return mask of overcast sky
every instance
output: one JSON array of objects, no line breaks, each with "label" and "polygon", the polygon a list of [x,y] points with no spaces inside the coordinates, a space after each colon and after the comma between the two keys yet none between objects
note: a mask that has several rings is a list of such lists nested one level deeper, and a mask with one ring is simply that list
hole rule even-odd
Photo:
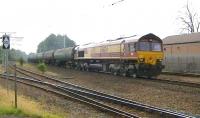
[{"label": "overcast sky", "polygon": [[[13,39],[11,47],[25,51],[27,53],[36,52],[37,46],[40,42],[46,38],[50,33],[59,34],[67,34],[70,39],[74,40],[78,44],[83,44],[91,42],[98,42],[109,39],[113,39],[122,36],[139,35],[143,35],[151,32],[157,35],[162,38],[167,36],[176,34],[180,34],[181,30],[180,31],[181,25],[177,19],[181,14],[180,12],[184,13],[185,8],[184,7],[188,0],[125,0],[114,5],[111,4],[121,0],[0,0],[1,4],[0,11],[1,18],[0,27],[0,32],[17,32],[11,36],[19,36],[25,38],[22,40],[17,40]],[[200,17],[200,0],[189,0],[189,4],[193,11],[197,12]]]}]

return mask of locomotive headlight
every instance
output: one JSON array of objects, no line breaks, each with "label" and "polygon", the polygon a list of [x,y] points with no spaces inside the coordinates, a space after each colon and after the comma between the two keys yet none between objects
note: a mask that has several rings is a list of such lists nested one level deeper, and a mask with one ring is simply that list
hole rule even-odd
[{"label": "locomotive headlight", "polygon": [[140,63],[141,62],[144,62],[145,59],[143,58],[139,58]]},{"label": "locomotive headlight", "polygon": [[160,59],[157,59],[157,61],[162,62],[164,60]]}]

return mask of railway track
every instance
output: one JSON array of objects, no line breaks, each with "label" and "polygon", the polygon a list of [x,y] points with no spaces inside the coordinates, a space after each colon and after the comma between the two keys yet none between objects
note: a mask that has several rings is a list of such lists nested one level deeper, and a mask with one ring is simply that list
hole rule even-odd
[{"label": "railway track", "polygon": [[189,87],[200,88],[200,83],[195,83],[180,81],[173,80],[169,80],[165,79],[167,80],[163,79],[150,79],[152,80],[147,80],[150,81],[158,82],[165,83],[175,85],[185,86]]},{"label": "railway track", "polygon": [[[84,103],[97,108],[105,111],[110,112],[116,115],[121,117],[132,118],[140,118],[139,116],[129,113],[125,111],[120,110],[114,107],[112,107],[97,101],[85,96],[77,94],[77,93],[70,91],[65,88],[64,88],[61,86],[56,85],[48,82],[44,82],[39,80],[37,80],[30,78],[21,77],[17,77],[17,82],[30,86],[46,91],[50,93],[56,94],[63,97],[70,98],[77,101]],[[54,88],[54,89],[47,88],[46,86]],[[1,76],[5,78],[5,75]],[[12,74],[10,77],[14,77]],[[13,81],[15,80],[13,79],[9,79]],[[37,84],[39,85],[35,85],[35,83]],[[40,86],[43,85],[45,86]]]},{"label": "railway track", "polygon": [[[65,90],[65,92],[67,91],[69,95],[69,93],[75,95],[75,97],[80,97],[80,95],[91,99],[94,100],[100,101],[102,100],[125,106],[131,108],[137,109],[138,110],[147,112],[152,113],[159,114],[159,116],[168,117],[180,117],[178,118],[193,117],[183,113],[179,113],[175,111],[164,109],[144,104],[134,101],[129,100],[124,98],[122,98],[115,96],[111,95],[101,92],[93,90],[73,84],[63,81],[47,76],[36,73],[29,70],[25,70],[21,68],[17,68],[17,72],[23,74],[32,78],[31,82],[32,80],[45,84],[49,83],[47,82],[39,79],[34,76],[36,75],[41,77],[44,79],[50,80],[52,83],[49,84],[51,85],[47,85],[55,88],[55,87],[59,87],[59,89]],[[20,77],[19,79],[26,79],[21,77]],[[133,115],[134,117],[138,117],[139,116]],[[126,115],[128,114],[126,113],[122,113]],[[30,82],[30,79],[29,80]],[[54,84],[55,83],[57,84]]]},{"label": "railway track", "polygon": [[[172,80],[164,79],[160,79],[154,78],[148,79],[144,77],[136,77],[138,78],[133,78],[135,79],[149,81],[157,82],[161,83],[165,83],[175,85],[187,86],[188,87],[200,88],[200,83],[195,83],[182,81]],[[178,73],[166,72],[162,72],[162,74],[169,75],[176,75],[181,76],[196,77],[200,77],[200,75],[198,74],[186,73],[188,74]],[[111,74],[110,72],[106,72],[100,71],[100,73],[107,74]],[[132,77],[127,77],[130,78]]]},{"label": "railway track", "polygon": [[[157,82],[161,83],[165,83],[175,85],[187,86],[188,87],[200,88],[200,83],[195,83],[182,81],[172,80],[164,79],[160,79],[154,78],[148,79],[144,77],[136,77],[138,78],[133,78],[135,79],[149,81]],[[163,74],[170,75],[177,75],[181,76],[196,77],[200,77],[200,75],[196,74],[188,74],[176,73],[178,74],[169,72],[163,72]],[[101,73],[110,74],[110,73],[101,72]]]},{"label": "railway track", "polygon": [[167,75],[174,75],[181,76],[194,77],[200,77],[200,74],[194,73],[185,73],[173,72],[163,71],[162,74]]}]

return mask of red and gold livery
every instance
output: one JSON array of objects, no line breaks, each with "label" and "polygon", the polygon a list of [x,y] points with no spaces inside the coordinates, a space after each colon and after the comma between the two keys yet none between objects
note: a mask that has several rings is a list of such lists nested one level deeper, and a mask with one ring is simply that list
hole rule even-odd
[{"label": "red and gold livery", "polygon": [[149,77],[158,75],[161,71],[163,67],[161,63],[163,58],[162,41],[160,38],[155,35],[150,33],[141,37],[135,36],[120,38],[119,38],[115,40],[108,40],[103,42],[97,43],[92,43],[76,47],[75,50],[74,59],[76,62],[76,66],[81,69],[87,70],[91,69],[95,69],[105,71],[109,71],[115,74],[130,75],[135,77],[135,76],[139,75],[139,76],[143,75]]}]

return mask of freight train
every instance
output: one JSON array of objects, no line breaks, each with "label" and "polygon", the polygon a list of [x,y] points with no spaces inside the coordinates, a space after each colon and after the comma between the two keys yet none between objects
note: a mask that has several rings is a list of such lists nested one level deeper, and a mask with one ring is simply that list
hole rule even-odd
[{"label": "freight train", "polygon": [[164,67],[162,64],[163,56],[163,44],[161,39],[157,36],[151,33],[140,37],[136,36],[128,37],[124,37],[113,40],[108,40],[103,42],[97,43],[92,43],[84,45],[66,48],[54,50],[47,51],[42,53],[30,54],[27,61],[36,63],[42,61],[47,64],[51,64],[61,66],[67,66],[75,69],[89,71],[96,71],[109,72],[115,75],[131,76],[134,77],[141,76],[150,77],[159,75]]}]

